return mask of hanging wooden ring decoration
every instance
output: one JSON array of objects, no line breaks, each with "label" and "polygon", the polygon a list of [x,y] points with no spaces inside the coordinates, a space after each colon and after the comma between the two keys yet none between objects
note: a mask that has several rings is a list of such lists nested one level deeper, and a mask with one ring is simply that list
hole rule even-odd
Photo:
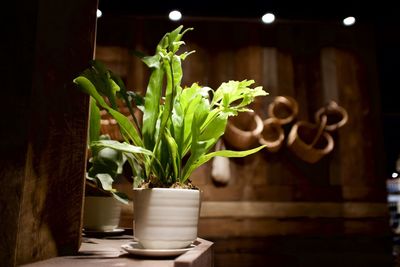
[{"label": "hanging wooden ring decoration", "polygon": [[334,146],[334,142],[332,137],[329,133],[324,131],[326,125],[327,117],[323,115],[321,122],[317,125],[304,121],[297,122],[292,128],[289,134],[287,144],[290,150],[298,157],[306,162],[311,163],[315,163],[321,159],[324,156],[328,154],[333,150]]},{"label": "hanging wooden ring decoration", "polygon": [[284,132],[282,127],[277,118],[269,118],[263,121],[263,129],[259,137],[259,143],[263,145],[266,145],[266,149],[270,152],[277,152],[281,147],[283,143],[284,139]]},{"label": "hanging wooden ring decoration", "polygon": [[327,105],[319,109],[315,114],[315,119],[317,123],[321,123],[321,119],[322,115],[327,117],[327,122],[325,128],[325,130],[329,131],[333,131],[343,126],[347,123],[348,119],[348,114],[346,110],[342,107],[338,105],[335,101],[330,101]]},{"label": "hanging wooden ring decoration", "polygon": [[254,146],[258,142],[258,138],[260,134],[263,129],[263,124],[262,120],[256,113],[252,112],[243,112],[238,115],[229,118],[224,136],[224,140],[231,146],[237,149],[241,150],[245,150],[250,148]]},{"label": "hanging wooden ring decoration", "polygon": [[282,125],[288,124],[288,123],[292,122],[297,115],[298,113],[298,105],[297,101],[293,98],[289,96],[276,96],[273,101],[268,107],[268,113],[269,117],[272,117],[278,119],[279,123]]}]

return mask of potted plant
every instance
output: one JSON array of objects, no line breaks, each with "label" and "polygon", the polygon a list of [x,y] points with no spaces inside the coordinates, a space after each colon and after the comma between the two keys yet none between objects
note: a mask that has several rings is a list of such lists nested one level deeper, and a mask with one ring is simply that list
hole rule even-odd
[{"label": "potted plant", "polygon": [[113,188],[113,183],[116,178],[122,174],[123,166],[126,161],[126,156],[120,151],[108,147],[100,148],[90,145],[94,142],[101,140],[110,140],[109,135],[100,135],[100,111],[95,101],[91,101],[90,106],[89,134],[88,145],[90,157],[89,162],[90,167],[86,174],[86,193],[84,205],[83,227],[86,233],[99,232],[116,232],[120,218],[121,204],[128,204],[128,199],[126,195],[118,191]]},{"label": "potted plant", "polygon": [[[181,26],[165,34],[157,46],[154,56],[142,56],[142,60],[151,70],[145,97],[142,103],[127,91],[121,79],[110,72],[97,67],[95,63],[74,80],[80,89],[91,96],[101,108],[105,109],[118,123],[124,142],[109,140],[100,140],[92,143],[92,147],[99,148],[107,147],[120,151],[126,156],[133,173],[135,226],[134,234],[139,243],[145,248],[158,249],[170,249],[186,247],[197,238],[197,230],[200,202],[200,192],[190,181],[190,176],[195,169],[216,156],[231,157],[241,157],[260,151],[264,146],[244,151],[224,150],[209,152],[224,133],[228,118],[242,112],[251,111],[247,106],[258,96],[262,96],[268,94],[260,87],[250,88],[254,81],[250,80],[225,82],[216,90],[195,83],[185,88],[181,87],[182,73],[181,63],[194,51],[178,53],[180,46],[184,44],[182,37],[191,28],[184,30]],[[143,111],[141,123],[136,118],[132,124],[128,118],[117,111],[116,101],[119,97],[129,108],[131,115],[135,116],[134,107]]]}]

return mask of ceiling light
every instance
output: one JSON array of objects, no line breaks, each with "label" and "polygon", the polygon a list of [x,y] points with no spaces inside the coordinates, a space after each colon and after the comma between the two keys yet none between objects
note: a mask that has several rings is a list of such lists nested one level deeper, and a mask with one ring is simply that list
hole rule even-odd
[{"label": "ceiling light", "polygon": [[350,16],[351,17],[348,17],[344,19],[343,20],[343,24],[346,26],[350,26],[354,24],[356,20],[354,17]]},{"label": "ceiling light", "polygon": [[263,15],[262,18],[262,22],[268,24],[273,23],[275,20],[275,15],[271,13],[267,13]]},{"label": "ceiling light", "polygon": [[393,172],[392,174],[392,178],[398,178],[399,176],[399,174],[397,172]]},{"label": "ceiling light", "polygon": [[102,11],[98,9],[97,10],[96,15],[97,13],[97,18],[100,18],[102,15]]},{"label": "ceiling light", "polygon": [[173,21],[177,21],[181,19],[182,17],[182,16],[181,12],[177,10],[174,10],[170,12],[169,15],[169,19]]}]

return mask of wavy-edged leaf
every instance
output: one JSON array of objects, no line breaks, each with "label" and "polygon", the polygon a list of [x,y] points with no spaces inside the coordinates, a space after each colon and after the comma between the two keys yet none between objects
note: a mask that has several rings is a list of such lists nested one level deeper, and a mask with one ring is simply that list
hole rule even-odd
[{"label": "wavy-edged leaf", "polygon": [[189,167],[186,173],[184,179],[180,182],[185,182],[190,176],[192,172],[200,166],[207,162],[211,159],[216,156],[226,157],[230,158],[231,156],[232,158],[239,157],[244,157],[255,153],[259,151],[267,145],[263,145],[256,148],[248,150],[242,151],[222,150],[203,155],[203,156],[199,157],[198,161],[197,161]]},{"label": "wavy-edged leaf", "polygon": [[111,79],[110,75],[110,71],[99,61],[93,60],[90,62],[92,67],[87,69],[81,74],[90,80],[95,86],[100,93],[108,98],[111,104],[112,108],[117,109],[116,98],[116,92],[120,89],[118,85]]},{"label": "wavy-edged leaf", "polygon": [[95,177],[99,173],[108,173],[111,177],[115,177],[122,173],[124,163],[126,162],[126,158],[123,153],[114,149],[110,148],[103,148],[95,147],[91,146],[91,149],[93,157],[91,159],[91,166],[87,173],[91,177]]},{"label": "wavy-edged leaf", "polygon": [[[264,96],[268,94],[260,87],[250,88],[251,85],[254,84],[254,80],[244,80],[242,81],[230,81],[222,83],[218,89],[214,92],[214,96],[211,105],[218,105],[224,108],[234,108],[238,109],[243,107],[249,104],[253,101],[255,97],[260,96]],[[241,103],[237,105],[230,105],[236,101],[241,101]]]}]

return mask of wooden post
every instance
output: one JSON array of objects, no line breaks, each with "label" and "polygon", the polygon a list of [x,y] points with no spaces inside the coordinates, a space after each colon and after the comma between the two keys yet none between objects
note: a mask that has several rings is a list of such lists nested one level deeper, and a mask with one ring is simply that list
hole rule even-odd
[{"label": "wooden post", "polygon": [[88,97],[78,91],[71,80],[84,69],[93,55],[95,40],[97,0],[67,1],[36,0],[38,1],[23,1],[15,7],[15,17],[10,18],[8,26],[10,30],[6,35],[6,45],[4,65],[8,66],[2,74],[6,77],[3,87],[3,114],[0,144],[1,151],[0,162],[0,255],[1,266],[14,266],[59,255],[72,254],[78,251],[80,243],[82,207],[86,161],[86,144],[88,121]]}]

